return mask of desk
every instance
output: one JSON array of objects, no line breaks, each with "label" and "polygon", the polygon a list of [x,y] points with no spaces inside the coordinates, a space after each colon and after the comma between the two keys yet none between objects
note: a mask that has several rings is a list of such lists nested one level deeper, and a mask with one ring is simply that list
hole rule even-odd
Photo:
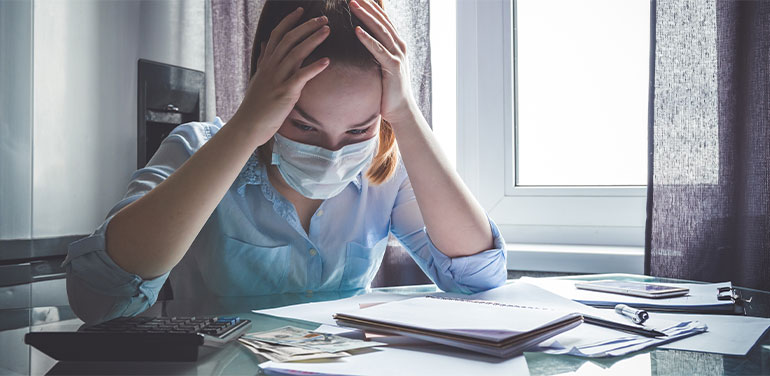
[{"label": "desk", "polygon": [[[83,322],[73,316],[68,306],[54,307],[37,307],[13,314],[23,318],[26,313],[32,325],[13,328],[8,321],[0,322],[3,326],[0,331],[0,374],[206,374],[235,374],[244,375],[262,374],[257,366],[260,360],[239,344],[233,343],[218,351],[203,356],[196,362],[106,362],[78,363],[58,362],[23,343],[23,335],[29,331],[75,329]],[[618,358],[587,360],[582,358],[534,353],[525,353],[531,375],[552,375],[579,370],[588,374],[595,373],[598,368],[605,368],[615,373],[641,375],[669,375],[674,374],[695,375],[770,374],[770,334],[766,334],[747,356],[742,357],[682,351],[653,349]],[[297,294],[243,298],[227,298],[203,302],[176,300],[158,302],[142,315],[196,316],[211,315],[235,315],[252,320],[252,331],[263,331],[287,325],[313,329],[318,325],[312,323],[251,313],[251,310],[308,302],[342,298],[366,292],[356,291],[343,294]],[[754,298],[747,311],[748,316],[770,317],[770,293],[742,288],[740,293]],[[618,274],[565,277],[560,278],[587,280],[610,279],[656,282],[692,282],[680,280]],[[373,289],[382,292],[411,294],[437,291],[434,285],[411,286]]]}]

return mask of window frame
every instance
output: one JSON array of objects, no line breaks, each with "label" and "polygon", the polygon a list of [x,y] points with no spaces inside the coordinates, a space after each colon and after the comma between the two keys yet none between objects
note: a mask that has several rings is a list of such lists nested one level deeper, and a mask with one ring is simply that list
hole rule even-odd
[{"label": "window frame", "polygon": [[471,191],[498,226],[507,242],[516,243],[642,247],[644,242],[647,190],[646,186],[515,186],[515,130],[516,114],[514,104],[516,89],[514,18],[515,12],[515,0],[457,0],[457,170]]}]

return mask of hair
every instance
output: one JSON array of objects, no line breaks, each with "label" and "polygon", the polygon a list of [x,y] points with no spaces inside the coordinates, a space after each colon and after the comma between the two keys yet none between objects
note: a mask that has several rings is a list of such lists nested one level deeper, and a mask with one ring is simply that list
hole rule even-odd
[{"label": "hair", "polygon": [[[250,67],[250,79],[256,72],[261,44],[268,42],[271,33],[281,20],[298,7],[302,7],[304,11],[298,25],[312,18],[327,15],[330,34],[303,62],[303,67],[323,57],[328,57],[335,65],[365,70],[380,67],[379,63],[374,57],[361,43],[355,33],[355,27],[360,26],[371,33],[366,26],[351,13],[347,0],[266,0],[259,19],[252,49]],[[379,147],[365,176],[373,186],[382,184],[393,176],[398,164],[398,148],[392,126],[382,118],[379,130]],[[261,162],[269,165],[271,158],[272,140],[257,149],[257,155]],[[382,7],[382,0],[359,0],[363,1],[373,1]]]}]

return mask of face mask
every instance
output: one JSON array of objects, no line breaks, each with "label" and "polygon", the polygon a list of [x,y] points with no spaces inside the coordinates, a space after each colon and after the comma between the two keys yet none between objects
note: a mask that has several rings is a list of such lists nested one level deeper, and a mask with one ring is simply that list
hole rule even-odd
[{"label": "face mask", "polygon": [[347,145],[337,151],[333,151],[317,146],[300,143],[284,137],[276,132],[274,139],[272,158],[272,164],[276,166],[288,185],[304,196],[313,199],[327,199],[335,196],[345,189],[371,161],[378,144],[378,135],[365,141]]}]

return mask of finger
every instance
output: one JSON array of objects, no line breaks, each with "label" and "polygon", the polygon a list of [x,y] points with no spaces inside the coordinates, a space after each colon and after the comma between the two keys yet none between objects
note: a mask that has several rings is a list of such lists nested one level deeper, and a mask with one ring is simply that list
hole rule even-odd
[{"label": "finger", "polygon": [[405,52],[407,45],[400,37],[394,25],[382,7],[374,1],[368,0],[355,0],[351,2],[355,8],[356,5],[367,10],[373,15],[377,17],[389,31],[392,37],[399,46],[402,52]]},{"label": "finger", "polygon": [[382,18],[386,21],[385,23],[394,39],[398,44],[401,48],[402,52],[406,52],[407,45],[400,36],[394,25],[394,24],[385,11],[379,4],[374,1],[370,0],[360,0],[364,3],[363,7],[366,9],[367,7],[372,10]]},{"label": "finger", "polygon": [[399,59],[392,54],[377,40],[359,26],[355,30],[359,39],[365,47],[380,63],[383,67],[391,67],[393,63]]},{"label": "finger", "polygon": [[323,58],[311,64],[300,69],[293,74],[289,81],[290,85],[292,85],[301,89],[310,80],[320,74],[323,70],[327,68],[330,62],[329,58]]},{"label": "finger", "polygon": [[286,33],[298,22],[303,12],[303,8],[299,7],[291,13],[286,16],[273,30],[270,35],[266,48],[266,52],[269,54],[272,54],[272,52]]},{"label": "finger", "polygon": [[265,51],[266,44],[265,42],[261,42],[260,50],[260,54],[257,61],[257,67],[260,67],[261,65],[261,61],[263,60]]},{"label": "finger", "polygon": [[312,52],[319,45],[327,38],[330,33],[330,29],[328,25],[324,25],[323,27],[294,47],[280,63],[278,73],[280,77],[285,77],[291,75],[292,72],[301,66],[301,64]]},{"label": "finger", "polygon": [[299,43],[300,43],[311,35],[323,28],[328,23],[328,18],[325,16],[321,16],[309,20],[287,33],[286,34],[276,48],[274,52],[275,57],[280,61]]},{"label": "finger", "polygon": [[356,1],[351,1],[351,9],[355,15],[357,17],[370,29],[378,41],[383,45],[392,53],[397,53],[400,49],[386,27],[381,22],[381,21],[360,6]]}]

